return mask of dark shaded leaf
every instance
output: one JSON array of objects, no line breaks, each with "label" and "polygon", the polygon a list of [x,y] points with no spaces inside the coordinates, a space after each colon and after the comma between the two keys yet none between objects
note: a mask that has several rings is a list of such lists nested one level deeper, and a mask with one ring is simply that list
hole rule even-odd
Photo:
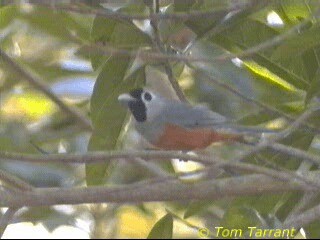
[{"label": "dark shaded leaf", "polygon": [[[137,71],[128,78],[124,79],[129,63],[129,58],[124,59],[124,58],[111,57],[107,62],[100,73],[96,82],[91,100],[91,118],[93,123],[94,129],[89,145],[88,150],[98,150],[103,151],[116,149],[118,139],[123,126],[126,115],[126,109],[119,105],[117,97],[121,94],[128,91],[137,86],[142,84],[144,80],[144,70],[143,68]],[[87,182],[89,185],[102,183],[106,174],[106,170],[109,165],[110,164],[107,163],[103,164],[86,164],[86,170]]]},{"label": "dark shaded leaf", "polygon": [[173,218],[171,214],[167,214],[163,217],[154,225],[147,238],[150,239],[172,239],[173,229]]}]

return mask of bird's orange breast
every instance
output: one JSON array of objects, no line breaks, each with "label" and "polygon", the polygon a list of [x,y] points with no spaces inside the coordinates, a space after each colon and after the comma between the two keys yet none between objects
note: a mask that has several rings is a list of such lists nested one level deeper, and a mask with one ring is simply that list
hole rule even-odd
[{"label": "bird's orange breast", "polygon": [[174,125],[168,124],[165,128],[163,133],[159,139],[154,145],[159,148],[169,150],[188,150],[203,149],[207,147],[211,144],[215,142],[228,141],[236,142],[237,141],[241,141],[242,136],[237,135],[217,133],[211,129],[207,128],[202,128],[188,129]]}]

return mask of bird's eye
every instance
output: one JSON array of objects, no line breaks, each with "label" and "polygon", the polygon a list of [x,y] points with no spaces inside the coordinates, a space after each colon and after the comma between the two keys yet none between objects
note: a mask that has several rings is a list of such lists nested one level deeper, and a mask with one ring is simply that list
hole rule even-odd
[{"label": "bird's eye", "polygon": [[144,99],[147,101],[151,101],[152,99],[152,95],[150,93],[146,92],[144,95]]}]

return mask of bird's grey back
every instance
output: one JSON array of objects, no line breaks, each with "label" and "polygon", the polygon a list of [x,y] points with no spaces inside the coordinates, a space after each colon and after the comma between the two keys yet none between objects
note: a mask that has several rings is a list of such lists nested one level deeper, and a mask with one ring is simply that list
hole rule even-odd
[{"label": "bird's grey back", "polygon": [[156,125],[158,126],[164,123],[176,125],[186,128],[190,128],[190,129],[199,127],[204,128],[210,128],[218,132],[234,134],[241,134],[245,133],[250,134],[260,134],[264,132],[267,133],[274,133],[275,131],[257,127],[249,126],[242,126],[218,113],[212,111],[205,106],[201,105],[192,106],[185,103],[171,100],[166,100],[165,108],[163,108],[156,121]]},{"label": "bird's grey back", "polygon": [[186,128],[203,127],[209,126],[213,127],[220,124],[227,122],[227,119],[223,116],[219,114],[212,111],[205,106],[200,105],[192,106],[186,103],[174,101],[175,100],[166,100],[166,103],[159,115],[156,121],[170,123],[168,124],[178,125]]}]

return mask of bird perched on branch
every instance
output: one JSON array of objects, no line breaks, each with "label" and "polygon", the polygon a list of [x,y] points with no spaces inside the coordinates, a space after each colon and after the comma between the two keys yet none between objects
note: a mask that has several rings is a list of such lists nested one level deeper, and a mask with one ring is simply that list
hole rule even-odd
[{"label": "bird perched on branch", "polygon": [[246,142],[245,136],[260,136],[265,132],[275,132],[271,130],[252,127],[241,126],[237,125],[223,116],[211,110],[205,106],[200,105],[192,106],[186,103],[181,102],[177,100],[170,100],[150,90],[142,88],[132,90],[128,93],[122,94],[118,97],[118,101],[129,109],[135,120],[135,129],[151,144],[157,148],[167,150],[181,150],[185,151],[203,149],[216,142]]}]

